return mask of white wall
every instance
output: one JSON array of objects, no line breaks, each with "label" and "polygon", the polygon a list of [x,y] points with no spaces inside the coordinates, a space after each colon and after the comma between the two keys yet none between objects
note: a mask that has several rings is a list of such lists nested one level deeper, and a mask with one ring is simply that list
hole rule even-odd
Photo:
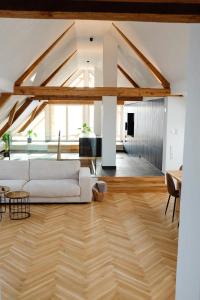
[{"label": "white wall", "polygon": [[185,110],[186,102],[185,98],[169,97],[165,99],[165,112],[164,129],[163,152],[163,162],[162,171],[165,173],[166,170],[171,170],[178,169],[183,163],[184,138],[185,120]]},{"label": "white wall", "polygon": [[60,20],[39,20],[17,19],[0,19],[0,39],[1,43],[0,60],[0,90],[9,90],[15,81],[34,60],[37,59],[40,54],[43,53],[52,42],[72,23],[72,21]]},{"label": "white wall", "polygon": [[177,279],[176,300],[200,300],[200,261],[199,257],[200,253],[200,132],[200,119],[199,115],[200,111],[200,32],[200,25],[190,25],[190,39],[189,43],[190,47],[189,54],[188,81],[188,91],[186,115],[186,128],[185,139],[184,162],[184,168],[183,185],[181,201],[181,209],[179,235],[178,264],[177,269]]},{"label": "white wall", "polygon": [[[186,63],[188,40],[188,24],[161,23],[141,22],[128,22],[114,22],[124,33],[162,73],[168,80],[171,84],[172,92],[185,92],[182,87],[185,85]],[[120,45],[121,53],[120,59],[124,58],[126,61],[126,69],[129,73],[141,87],[154,86],[160,86],[158,82],[154,79],[152,75],[134,53],[124,40],[116,33],[115,35]]]}]

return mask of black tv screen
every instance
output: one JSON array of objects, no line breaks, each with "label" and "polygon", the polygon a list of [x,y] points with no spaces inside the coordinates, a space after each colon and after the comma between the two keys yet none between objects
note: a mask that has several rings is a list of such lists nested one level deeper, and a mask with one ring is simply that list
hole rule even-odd
[{"label": "black tv screen", "polygon": [[127,135],[129,135],[133,137],[134,137],[134,113],[128,113],[127,118]]}]

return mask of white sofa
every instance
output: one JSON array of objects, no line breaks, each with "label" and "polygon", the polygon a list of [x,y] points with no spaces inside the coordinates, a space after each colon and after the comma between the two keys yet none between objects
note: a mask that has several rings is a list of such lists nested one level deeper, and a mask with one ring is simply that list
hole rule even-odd
[{"label": "white sofa", "polygon": [[23,190],[30,193],[30,199],[31,203],[78,203],[91,202],[92,196],[92,187],[91,176],[89,168],[80,167],[80,161],[78,160],[61,161],[45,160],[38,160],[18,161],[14,160],[8,161],[3,159],[0,163],[0,185],[8,186],[12,191]]}]

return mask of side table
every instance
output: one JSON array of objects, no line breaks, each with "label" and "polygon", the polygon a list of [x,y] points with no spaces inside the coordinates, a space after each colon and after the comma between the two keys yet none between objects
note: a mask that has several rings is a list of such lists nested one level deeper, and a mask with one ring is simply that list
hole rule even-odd
[{"label": "side table", "polygon": [[10,191],[10,188],[6,186],[0,186],[0,221],[2,218],[2,214],[6,212],[6,201],[5,194]]},{"label": "side table", "polygon": [[30,215],[30,210],[29,193],[24,191],[12,191],[14,192],[9,192],[5,194],[5,197],[9,199],[9,213],[10,219],[15,220],[19,220],[29,218],[31,214]]}]

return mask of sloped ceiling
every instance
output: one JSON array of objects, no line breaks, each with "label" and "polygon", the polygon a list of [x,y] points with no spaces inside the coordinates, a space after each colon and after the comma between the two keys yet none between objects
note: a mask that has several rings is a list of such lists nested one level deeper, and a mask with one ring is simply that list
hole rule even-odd
[{"label": "sloped ceiling", "polygon": [[[103,41],[105,33],[109,32],[115,37],[118,44],[118,62],[135,81],[142,87],[160,87],[160,85],[148,69],[120,36],[109,21],[89,21],[77,20],[72,28],[56,47],[34,71],[31,77],[23,83],[26,85],[40,85],[74,50],[78,50],[76,54],[60,71],[52,80],[48,85],[61,85],[75,70],[79,70],[91,69],[95,74],[95,69],[102,73]],[[71,25],[73,21],[63,20],[37,20],[15,19],[0,19],[0,40],[1,44],[0,55],[0,91],[9,91],[13,86],[16,80],[58,37],[61,34]],[[188,25],[182,24],[178,24],[127,22],[116,22],[116,24],[124,33],[162,73],[167,79],[171,83],[172,91],[177,92],[185,92],[185,87],[188,35],[187,33]],[[1,127],[15,102],[19,100],[19,106],[23,103],[24,97],[11,97],[7,103],[0,110],[0,121]],[[130,84],[119,71],[118,74],[118,86],[130,86]],[[93,42],[90,42],[90,37],[93,37]]]}]

